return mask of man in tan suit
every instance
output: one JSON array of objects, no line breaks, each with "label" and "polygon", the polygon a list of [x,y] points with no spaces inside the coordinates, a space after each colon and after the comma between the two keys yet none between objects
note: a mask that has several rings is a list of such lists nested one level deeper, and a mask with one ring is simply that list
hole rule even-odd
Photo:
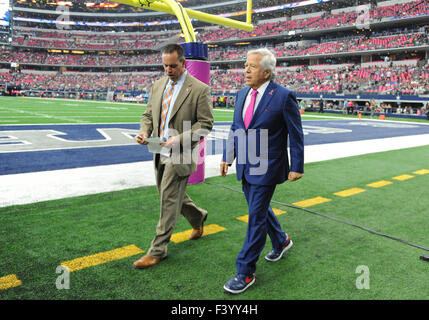
[{"label": "man in tan suit", "polygon": [[177,44],[171,44],[164,47],[162,51],[162,61],[166,76],[157,81],[153,84],[146,110],[141,119],[140,133],[134,139],[141,144],[147,144],[146,138],[152,136],[162,138],[165,142],[160,145],[171,149],[171,155],[154,154],[154,162],[157,187],[160,195],[160,218],[156,230],[156,235],[152,242],[148,253],[134,263],[134,268],[146,268],[157,264],[167,256],[167,246],[180,213],[187,219],[193,229],[190,239],[194,240],[200,238],[203,233],[203,224],[207,217],[207,211],[197,207],[185,192],[190,174],[196,170],[197,166],[199,141],[211,131],[213,124],[213,112],[211,96],[209,87],[189,74],[185,68],[184,48]]}]

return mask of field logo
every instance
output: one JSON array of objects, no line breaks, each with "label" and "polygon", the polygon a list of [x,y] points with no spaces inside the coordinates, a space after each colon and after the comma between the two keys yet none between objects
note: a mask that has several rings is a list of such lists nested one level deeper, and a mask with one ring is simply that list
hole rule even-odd
[{"label": "field logo", "polygon": [[370,274],[369,267],[365,265],[360,265],[356,268],[355,273],[359,274],[362,273],[361,275],[357,277],[356,282],[356,288],[360,290],[363,289],[370,289]]},{"label": "field logo", "polygon": [[66,289],[70,289],[70,272],[66,267],[59,265],[56,269],[56,273],[59,274],[63,272],[64,273],[57,277],[56,282],[56,288],[59,290]]},{"label": "field logo", "polygon": [[356,7],[355,12],[357,13],[356,24],[356,28],[359,29],[370,29],[370,5],[361,5]]},{"label": "field logo", "polygon": [[57,17],[56,21],[56,25],[57,29],[63,30],[64,29],[70,29],[70,20],[69,7],[67,6],[58,6],[56,9],[56,13],[57,13],[61,14]]}]

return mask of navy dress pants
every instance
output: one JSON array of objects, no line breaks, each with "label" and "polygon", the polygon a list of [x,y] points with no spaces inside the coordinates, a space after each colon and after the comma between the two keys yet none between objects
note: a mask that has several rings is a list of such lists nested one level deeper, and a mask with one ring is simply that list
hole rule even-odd
[{"label": "navy dress pants", "polygon": [[249,210],[249,215],[247,231],[243,247],[239,253],[236,260],[237,269],[237,273],[248,275],[253,274],[256,270],[256,263],[266,243],[266,237],[268,233],[271,240],[273,249],[279,249],[286,243],[286,234],[282,229],[270,205],[271,200],[276,186],[253,185],[248,183],[243,176],[242,183],[242,188],[248,204]]}]

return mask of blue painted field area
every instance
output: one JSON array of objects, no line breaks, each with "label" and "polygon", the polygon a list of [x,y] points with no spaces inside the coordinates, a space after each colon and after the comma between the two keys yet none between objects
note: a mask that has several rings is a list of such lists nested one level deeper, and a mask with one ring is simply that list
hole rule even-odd
[{"label": "blue painted field area", "polygon": [[[133,137],[138,133],[139,124],[88,124],[66,125],[22,125],[0,126],[0,175],[62,169],[147,161],[152,160],[152,154],[148,152],[147,147],[138,145],[134,142]],[[429,125],[414,123],[408,123],[381,121],[347,120],[331,120],[325,121],[309,120],[303,122],[306,146],[322,144],[426,134],[429,134]],[[207,140],[206,155],[221,153],[231,123],[216,123]]]}]

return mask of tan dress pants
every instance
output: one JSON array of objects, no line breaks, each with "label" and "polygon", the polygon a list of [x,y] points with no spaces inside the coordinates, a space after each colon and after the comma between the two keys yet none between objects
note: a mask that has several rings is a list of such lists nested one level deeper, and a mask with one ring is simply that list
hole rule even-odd
[{"label": "tan dress pants", "polygon": [[189,176],[181,177],[177,175],[175,169],[171,163],[164,164],[157,154],[155,164],[155,171],[157,187],[160,197],[160,218],[156,230],[156,237],[151,241],[151,246],[148,252],[149,255],[161,259],[167,257],[167,246],[172,234],[180,213],[185,217],[190,224],[192,228],[196,228],[200,226],[207,215],[207,211],[197,207],[190,197],[185,193]]}]

